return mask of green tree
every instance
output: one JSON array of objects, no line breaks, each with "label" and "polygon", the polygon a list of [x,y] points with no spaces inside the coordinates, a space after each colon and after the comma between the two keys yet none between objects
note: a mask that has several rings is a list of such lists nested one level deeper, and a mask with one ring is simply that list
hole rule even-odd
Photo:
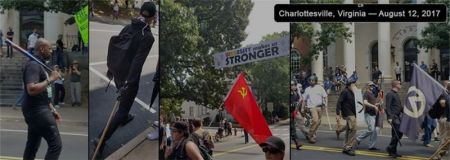
[{"label": "green tree", "polygon": [[[269,60],[262,61],[258,62],[254,62],[254,65],[249,67],[249,72],[251,76],[252,82],[252,87],[256,90],[255,95],[260,102],[261,107],[265,110],[268,102],[273,102],[274,106],[274,113],[278,115],[279,117],[284,118],[288,118],[288,111],[289,95],[288,90],[289,78],[289,56],[285,57],[281,57]],[[278,39],[284,36],[288,36],[289,32],[284,31],[266,35],[262,38],[261,42]]]},{"label": "green tree", "polygon": [[[429,26],[424,29],[421,34],[422,34],[423,39],[419,39],[419,46],[423,47],[427,49],[436,48],[438,49],[443,48],[449,48],[450,44],[450,21],[447,20],[447,22],[439,23],[429,23]],[[427,3],[441,3],[446,4],[447,8],[447,10],[450,10],[450,1],[446,0],[428,0]],[[450,17],[450,12],[447,12],[447,17]]]},{"label": "green tree", "polygon": [[160,53],[161,57],[162,71],[161,98],[165,98],[180,99],[184,101],[193,101],[197,104],[213,109],[220,107],[228,90],[229,81],[226,81],[227,75],[230,69],[219,70],[214,68],[213,54],[215,53],[240,47],[240,44],[246,37],[245,29],[248,24],[248,16],[253,6],[250,0],[240,1],[225,0],[211,1],[197,1],[193,0],[179,1],[175,1],[167,0],[161,7],[161,25],[166,26],[160,29],[160,35],[162,35],[160,41],[161,48]]},{"label": "green tree", "polygon": [[200,38],[198,34],[198,26],[197,19],[189,9],[172,1],[166,1],[161,8],[161,21],[165,27],[160,28],[160,35],[162,35],[160,41],[160,63],[162,64],[160,68],[161,72],[161,110],[165,113],[168,118],[172,113],[176,116],[180,116],[181,105],[183,100],[182,97],[185,97],[186,92],[183,92],[187,78],[188,78],[187,72],[184,68],[190,68],[194,64],[190,64],[190,62],[195,60],[193,53],[197,52],[198,42]]},{"label": "green tree", "polygon": [[[320,23],[321,27],[321,31],[314,32],[314,29],[312,23],[302,23],[296,22],[298,23],[291,23],[291,41],[295,38],[301,38],[310,40],[310,53],[307,53],[308,57],[302,57],[301,61],[303,65],[308,65],[312,62],[312,58],[317,58],[319,52],[324,52],[324,54],[327,54],[327,47],[331,44],[335,42],[338,38],[342,38],[347,41],[351,41],[349,39],[352,35],[349,30],[345,25],[345,23]],[[343,0],[291,0],[291,3],[343,3]]]},{"label": "green tree", "polygon": [[182,101],[178,99],[174,99],[164,98],[165,99],[161,99],[160,110],[161,110],[160,113],[162,115],[166,118],[165,121],[168,122],[173,122],[175,119],[175,117],[181,117],[181,114],[183,114],[182,108],[180,107],[182,103]]}]

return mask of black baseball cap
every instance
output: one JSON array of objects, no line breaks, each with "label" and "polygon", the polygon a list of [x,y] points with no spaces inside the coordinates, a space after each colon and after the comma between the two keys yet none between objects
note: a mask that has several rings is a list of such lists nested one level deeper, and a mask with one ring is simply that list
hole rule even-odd
[{"label": "black baseball cap", "polygon": [[155,3],[151,2],[147,2],[143,3],[143,4],[140,9],[140,13],[142,16],[147,18],[155,16],[156,12],[156,7]]},{"label": "black baseball cap", "polygon": [[174,122],[174,125],[173,123],[172,128],[176,129],[177,130],[181,130],[186,131],[188,130],[188,126],[185,122],[177,121],[178,122]]},{"label": "black baseball cap", "polygon": [[265,142],[260,144],[261,147],[268,146],[268,145],[277,149],[280,151],[284,151],[285,149],[285,145],[283,141],[283,140],[278,137],[274,136],[272,136],[268,138]]}]

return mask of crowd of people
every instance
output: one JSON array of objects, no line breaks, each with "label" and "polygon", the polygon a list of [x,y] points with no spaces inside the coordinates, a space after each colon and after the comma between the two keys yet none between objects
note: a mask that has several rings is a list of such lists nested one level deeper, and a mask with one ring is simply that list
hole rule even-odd
[{"label": "crowd of people", "polygon": [[[196,119],[182,119],[178,116],[175,121],[170,123],[165,121],[162,113],[160,117],[159,138],[159,154],[164,156],[159,156],[161,160],[169,159],[172,160],[183,160],[187,159],[194,160],[203,160],[212,159],[215,146],[214,138],[207,130],[203,128],[203,121]],[[283,160],[285,153],[285,143],[278,137],[272,136],[267,138],[265,142],[259,145],[267,160]],[[231,126],[231,122],[225,120],[221,120],[222,130],[229,124]],[[248,144],[248,134],[244,129],[245,144]],[[232,130],[230,126],[224,135],[232,135]],[[237,129],[234,127],[234,133],[236,137]]]},{"label": "crowd of people", "polygon": [[171,159],[175,160],[188,159],[195,160],[212,159],[213,152],[214,148],[214,143],[213,138],[209,132],[205,128],[203,130],[202,121],[197,119],[191,120],[182,120],[178,118],[172,123],[165,122],[163,117],[161,114],[160,118],[159,139],[159,149],[160,159]]},{"label": "crowd of people", "polygon": [[[402,86],[399,75],[397,79],[392,81],[391,88],[384,97],[383,91],[379,87],[381,72],[376,66],[372,74],[372,80],[366,83],[363,90],[363,102],[357,102],[364,106],[362,111],[356,111],[355,93],[356,89],[357,75],[339,79],[340,75],[345,75],[345,71],[337,68],[334,81],[346,79],[343,83],[344,88],[340,89],[338,85],[334,85],[340,92],[336,108],[336,119],[337,123],[336,132],[336,138],[339,139],[339,135],[343,132],[345,133],[343,152],[348,155],[355,156],[355,151],[360,142],[369,137],[368,150],[380,150],[377,146],[377,138],[381,128],[383,127],[383,121],[386,120],[391,127],[391,141],[385,150],[391,158],[403,157],[397,151],[397,146],[403,135],[400,129],[401,119],[403,112],[403,106],[399,92]],[[307,87],[303,90],[305,86],[296,81],[291,81],[291,113],[293,113],[291,124],[295,128],[299,128],[309,143],[313,144],[317,142],[317,128],[321,123],[322,113],[326,112],[327,106],[327,96],[326,87],[328,82],[324,81],[324,86],[317,84],[318,80],[313,73],[308,79]],[[421,139],[425,147],[435,147],[430,144],[434,132],[437,139],[441,139],[441,146],[450,139],[450,100],[449,96],[443,94],[438,101],[427,114],[419,132],[422,134]],[[356,120],[357,112],[362,112],[364,109],[364,118],[368,128],[357,135]],[[291,135],[297,149],[300,150],[302,146],[295,129],[291,129]],[[312,123],[308,131],[305,125],[307,114],[311,115]],[[443,85],[447,89],[447,94],[450,93],[450,82],[444,80]],[[395,74],[401,71],[399,67],[394,68]],[[444,148],[440,153],[442,157],[446,153]],[[340,123],[342,119],[346,121],[345,126]],[[435,132],[436,124],[440,130]],[[420,67],[425,70],[425,65]],[[332,74],[328,74],[329,79]],[[448,143],[445,147],[448,147]]]}]

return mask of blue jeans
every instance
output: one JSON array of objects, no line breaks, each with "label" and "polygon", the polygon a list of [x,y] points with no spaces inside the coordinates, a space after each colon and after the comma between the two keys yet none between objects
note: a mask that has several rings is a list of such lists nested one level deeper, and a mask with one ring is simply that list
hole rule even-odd
[{"label": "blue jeans", "polygon": [[368,126],[368,130],[364,131],[361,135],[357,136],[356,140],[359,142],[366,138],[370,136],[369,143],[369,148],[374,148],[376,144],[377,138],[378,133],[380,128],[378,127],[376,127],[376,115],[370,115],[367,113],[365,113],[365,120]]},{"label": "blue jeans", "polygon": [[22,103],[24,99],[25,95],[26,94],[24,90],[22,90],[22,93],[21,91],[20,95],[16,100],[15,106],[22,106]]},{"label": "blue jeans", "polygon": [[433,126],[431,121],[435,120],[427,117],[426,117],[423,123],[424,123],[423,125],[424,131],[423,140],[423,144],[426,145],[430,143],[432,136],[432,134],[435,128],[435,126]]}]

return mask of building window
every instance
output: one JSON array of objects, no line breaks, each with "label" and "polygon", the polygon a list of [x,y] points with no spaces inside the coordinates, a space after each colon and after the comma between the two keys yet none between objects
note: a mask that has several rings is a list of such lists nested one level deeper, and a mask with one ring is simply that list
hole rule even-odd
[{"label": "building window", "polygon": [[413,63],[420,64],[418,63],[417,62],[417,55],[418,51],[417,46],[417,40],[415,39],[411,39],[407,40],[403,47],[404,51],[404,61],[405,81],[409,82],[411,78],[412,74]]},{"label": "building window", "polygon": [[191,106],[189,108],[189,116],[194,116],[194,108],[195,107]]},{"label": "building window", "polygon": [[290,66],[291,72],[295,75],[300,73],[299,67],[300,69],[300,54],[298,50],[294,48],[291,50],[290,61],[291,61]]}]

